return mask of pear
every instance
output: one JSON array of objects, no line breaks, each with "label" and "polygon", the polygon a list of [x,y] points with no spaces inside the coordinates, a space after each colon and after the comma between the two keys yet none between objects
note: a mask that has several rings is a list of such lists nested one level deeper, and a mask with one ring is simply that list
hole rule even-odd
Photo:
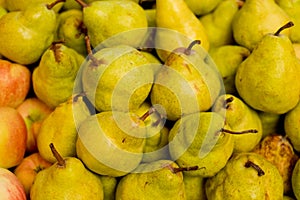
[{"label": "pear", "polygon": [[64,102],[72,96],[73,92],[74,83],[78,72],[82,62],[84,61],[84,57],[71,48],[68,47],[63,44],[54,42],[43,54],[40,61],[38,66],[34,70],[32,76],[33,88],[36,95],[41,100],[51,108],[54,108],[60,104]]},{"label": "pear", "polygon": [[263,157],[255,153],[245,152],[247,153],[238,153],[234,154],[228,162],[226,166],[215,176],[207,179],[205,186],[207,197],[208,200],[224,200],[222,199],[239,200],[241,199],[246,200],[274,200],[278,200],[283,198],[283,182],[280,174],[277,168],[271,163]]},{"label": "pear", "polygon": [[[207,51],[209,48],[209,41],[203,25],[189,8],[184,0],[156,0],[156,27],[161,28],[157,32],[155,38],[156,50],[161,60],[164,61],[167,57],[174,49],[179,47],[188,46],[191,40],[200,40],[202,48]],[[170,34],[168,30],[172,30],[177,33]],[[166,33],[165,28],[167,31]]]},{"label": "pear", "polygon": [[289,196],[285,196],[287,195],[283,196],[283,200],[295,200],[295,199]]},{"label": "pear", "polygon": [[103,200],[114,200],[115,198],[115,193],[118,182],[118,181],[115,177],[109,176],[105,176],[99,175],[99,177],[101,181],[103,188],[104,196]]},{"label": "pear", "polygon": [[146,131],[144,121],[134,113],[113,111],[104,111],[89,117],[80,124],[78,132],[78,138],[76,144],[76,149],[77,155],[91,171],[101,175],[106,175],[116,177],[123,176],[134,170],[141,162],[143,155],[143,150],[145,145]]},{"label": "pear", "polygon": [[116,191],[116,200],[126,199],[135,200],[154,200],[152,199],[161,200],[185,200],[185,191],[183,179],[183,175],[181,171],[175,171],[179,168],[176,163],[170,160],[159,160],[154,162],[142,164],[137,167],[133,172],[121,178]]},{"label": "pear", "polygon": [[230,94],[226,94],[219,97],[216,101],[214,107],[214,111],[220,113],[223,111],[226,122],[230,127],[230,130],[237,131],[241,131],[251,129],[253,129],[257,131],[254,133],[236,134],[232,136],[234,139],[234,152],[248,152],[254,149],[255,147],[260,141],[262,137],[262,124],[257,112],[250,107],[237,97]]},{"label": "pear", "polygon": [[57,151],[52,143],[50,145],[52,151],[54,155],[57,160],[53,165],[39,172],[36,177],[30,192],[30,200],[38,200],[43,199],[43,200],[66,199],[96,199],[103,200],[103,188],[101,180],[94,174],[86,169],[82,162],[78,158],[74,157],[69,157],[63,158]]},{"label": "pear", "polygon": [[[53,0],[33,0],[29,1],[25,0],[7,0],[5,4],[6,7],[8,11],[21,11],[26,9],[30,7],[35,5],[36,4],[49,4],[53,3]],[[61,9],[64,4],[64,0],[60,1],[57,5],[54,6],[54,10],[57,12]]]},{"label": "pear", "polygon": [[297,200],[300,199],[300,183],[299,185],[300,181],[300,159],[299,159],[296,164],[293,170],[292,177],[291,182],[292,180],[292,186],[293,192]]},{"label": "pear", "polygon": [[185,188],[186,196],[186,200],[206,200],[205,187],[204,188],[206,179],[200,176],[189,176],[184,174],[183,179]]},{"label": "pear", "polygon": [[242,63],[242,61],[250,55],[250,51],[246,48],[241,46],[235,45],[223,45],[218,47],[212,48],[210,48],[209,53],[209,54],[217,67],[222,77],[224,86],[227,94],[236,94],[237,92],[235,86],[235,77],[238,66]]},{"label": "pear", "polygon": [[296,55],[296,56],[300,61],[300,43],[293,43],[293,47],[295,51]]},{"label": "pear", "polygon": [[85,38],[85,33],[83,32],[86,32],[85,28],[83,24],[83,21],[82,10],[72,9],[70,10],[64,11],[59,13],[58,20],[57,38],[62,40],[64,41],[64,45],[69,47],[75,50],[79,53],[85,56],[87,55],[87,51],[84,36]]},{"label": "pear", "polygon": [[239,9],[239,5],[236,0],[225,0],[220,2],[213,12],[210,13],[202,16],[199,19],[204,27],[210,44],[210,47],[216,47],[224,45],[228,45],[233,44],[232,22],[232,20],[235,14]]},{"label": "pear", "polygon": [[292,172],[295,165],[298,159],[298,157],[295,153],[292,145],[285,136],[273,133],[273,134],[267,136],[257,145],[253,151],[254,152],[260,154],[277,167],[283,179],[284,183],[284,194],[291,194],[292,192],[291,181]]},{"label": "pear", "polygon": [[184,173],[191,176],[212,177],[225,166],[233,151],[234,144],[233,135],[223,132],[224,128],[228,129],[229,128],[225,123],[225,119],[221,114],[214,112],[199,112],[191,114],[185,116],[176,121],[169,134],[169,149],[171,157],[179,166],[183,168],[185,167],[198,166],[198,170],[188,171]]},{"label": "pear", "polygon": [[76,156],[76,141],[78,136],[77,133],[77,127],[79,127],[80,123],[86,119],[90,114],[88,108],[83,100],[83,96],[79,94],[73,96],[65,102],[56,107],[52,113],[45,118],[41,125],[37,139],[37,146],[41,156],[46,160],[52,163],[54,163],[56,160],[48,147],[47,149],[49,143],[54,143],[57,149],[63,157],[72,157]]},{"label": "pear", "polygon": [[263,131],[262,138],[266,138],[265,137],[274,133],[281,132],[282,119],[282,116],[278,114],[269,113],[263,112],[258,112],[258,114],[261,120]]},{"label": "pear", "polygon": [[[277,28],[281,26],[291,20],[287,13],[280,7],[276,4],[274,0],[263,0],[265,1],[257,0],[247,0],[235,15],[232,21],[232,25],[233,35],[235,40],[238,44],[247,48],[252,51],[266,34],[273,33],[275,32]],[[283,34],[288,35],[290,30],[283,30]]]},{"label": "pear", "polygon": [[185,0],[186,3],[193,12],[194,14],[199,16],[200,15],[205,15],[209,13],[213,12],[213,10],[223,1],[221,0],[216,0],[210,1],[212,0]]},{"label": "pear", "polygon": [[7,14],[8,11],[4,8],[5,7],[0,6],[0,19],[3,15]]},{"label": "pear", "polygon": [[[76,0],[83,8],[83,22],[87,28],[87,32],[91,40],[91,45],[95,48],[101,43],[105,40],[119,33],[136,29],[148,28],[147,19],[144,9],[140,5],[132,1],[115,1],[117,0],[111,1],[112,0],[104,1],[94,1],[88,4],[80,0]],[[145,33],[144,31],[142,34],[137,37],[132,38],[134,42],[138,41]]]},{"label": "pear", "polygon": [[91,103],[95,106],[96,110],[101,111],[117,110],[126,112],[135,110],[143,103],[150,93],[154,77],[153,73],[154,73],[149,61],[139,50],[127,45],[119,45],[108,47],[101,49],[91,56],[94,60],[88,60],[82,67],[82,79],[83,89]]},{"label": "pear", "polygon": [[201,111],[206,111],[211,108],[211,107],[221,91],[222,87],[221,78],[213,63],[206,63],[209,57],[203,58],[200,51],[198,51],[197,46],[192,47],[197,43],[197,39],[186,48],[184,47],[177,48],[170,54],[164,64],[156,75],[154,84],[150,95],[151,103],[160,105],[165,109],[168,120],[176,121],[178,119],[182,116],[191,113]]},{"label": "pear", "polygon": [[81,10],[81,8],[82,8],[80,4],[79,4],[74,0],[66,0],[62,8],[63,11],[72,10],[74,9]]},{"label": "pear", "polygon": [[238,67],[235,79],[235,83],[238,93],[245,102],[253,108],[260,111],[277,114],[283,114],[295,107],[299,100],[300,92],[300,86],[299,82],[300,78],[300,67],[299,60],[296,58],[294,49],[290,40],[286,35],[280,34],[282,30],[290,27],[294,24],[290,22],[282,26],[275,34],[266,34],[262,39],[258,45],[252,52]]},{"label": "pear", "polygon": [[39,60],[43,53],[51,44],[54,38],[54,34],[56,30],[56,17],[57,13],[52,9],[55,4],[62,2],[58,0],[51,4],[35,4],[22,11],[10,12],[0,18],[0,54],[9,59],[20,64],[26,65],[35,63]]},{"label": "pear", "polygon": [[300,118],[300,101],[296,106],[295,108],[294,108],[290,111],[284,116],[284,130],[287,137],[288,137],[292,144],[295,150],[299,152],[300,150],[300,135],[299,137],[300,132],[300,128],[299,124]]},{"label": "pear", "polygon": [[144,9],[145,11],[145,15],[146,13],[148,27],[156,27],[156,8],[153,8],[149,9]]}]

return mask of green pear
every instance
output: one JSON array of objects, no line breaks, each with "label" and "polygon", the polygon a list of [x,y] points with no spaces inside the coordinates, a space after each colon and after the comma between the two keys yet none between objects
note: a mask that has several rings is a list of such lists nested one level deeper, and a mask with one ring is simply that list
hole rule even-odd
[{"label": "green pear", "polygon": [[299,185],[300,181],[300,159],[299,159],[296,164],[293,170],[292,177],[291,182],[292,180],[292,185],[294,196],[295,194],[296,199],[300,199],[300,183]]},{"label": "green pear", "polygon": [[[6,3],[5,3],[7,10],[11,12],[12,11],[21,11],[33,6],[36,4],[50,4],[54,2],[53,0],[29,0],[31,1],[25,0],[6,0]],[[60,0],[60,2],[56,5],[54,6],[54,10],[57,12],[61,9],[64,4],[64,0]]]},{"label": "green pear", "polygon": [[[274,0],[263,0],[265,1],[257,0],[247,0],[235,15],[232,21],[232,25],[233,35],[235,40],[238,44],[247,48],[252,51],[266,34],[273,33],[275,32],[277,28],[281,26],[291,20],[287,13],[280,7],[276,4]],[[288,35],[290,30],[287,29],[282,33]]]},{"label": "green pear", "polygon": [[115,177],[109,176],[105,176],[99,175],[99,177],[101,181],[103,188],[104,196],[103,200],[114,200],[115,198],[115,193],[118,182],[118,181]]},{"label": "green pear", "polygon": [[63,40],[65,45],[75,50],[79,53],[86,57],[87,53],[86,45],[84,37],[85,37],[85,28],[83,24],[83,21],[82,10],[72,9],[70,10],[64,11],[60,13],[59,14],[58,19],[58,23],[57,38]]},{"label": "green pear", "polygon": [[277,32],[272,34],[270,33],[265,35],[254,50],[252,52],[239,66],[236,73],[235,82],[236,87],[239,94],[244,101],[253,108],[260,111],[278,114],[283,114],[295,107],[299,100],[300,92],[300,64],[298,59],[296,58],[294,49],[290,40],[286,35],[281,34],[281,31],[292,26],[293,22],[290,22],[279,28]]},{"label": "green pear", "polygon": [[252,129],[256,131],[253,133],[235,134],[232,136],[234,139],[234,152],[248,152],[254,149],[256,145],[261,141],[263,131],[262,124],[257,112],[250,107],[237,97],[230,94],[226,94],[219,97],[216,101],[214,107],[214,111],[220,113],[223,111],[226,122],[230,127],[230,130],[237,131],[235,132]]},{"label": "green pear", "polygon": [[160,104],[166,111],[167,119],[174,121],[187,114],[200,111],[206,111],[211,108],[215,100],[218,96],[222,89],[221,78],[218,72],[212,64],[206,62],[205,58],[203,59],[199,52],[198,53],[195,45],[195,50],[191,49],[196,41],[195,41],[187,48],[181,47],[174,50],[168,57],[164,64],[164,65],[156,75],[154,84],[150,96],[152,104]]},{"label": "green pear", "polygon": [[255,153],[248,153],[237,153],[232,156],[224,168],[215,176],[207,179],[205,186],[207,197],[208,200],[225,200],[223,199],[238,200],[242,199],[245,200],[279,200],[283,199],[283,182],[280,174],[276,167],[271,163],[263,157]]},{"label": "green pear", "polygon": [[153,9],[145,9],[145,13],[147,18],[148,27],[156,27],[156,8],[151,8]]},{"label": "green pear", "polygon": [[46,104],[50,107],[53,108],[64,102],[72,96],[73,92],[74,83],[78,72],[81,65],[84,60],[84,57],[71,48],[68,47],[63,44],[59,43],[53,43],[43,54],[40,61],[38,66],[34,70],[32,76],[33,87],[34,91],[38,98],[42,100]]},{"label": "green pear", "polygon": [[80,123],[86,119],[90,114],[88,108],[83,100],[83,96],[79,95],[74,96],[67,101],[63,103],[56,107],[52,113],[45,118],[41,125],[37,138],[37,146],[41,156],[46,160],[52,163],[54,163],[56,160],[48,146],[49,143],[54,143],[57,149],[63,157],[72,157],[76,156],[76,143],[78,135],[77,132],[77,127],[79,127]]},{"label": "green pear", "polygon": [[241,46],[235,45],[223,45],[223,46],[212,48],[209,50],[209,54],[216,65],[222,77],[224,86],[227,94],[236,94],[237,92],[235,86],[235,77],[238,66],[242,63],[242,61],[250,55],[250,51],[246,48]]},{"label": "green pear", "polygon": [[183,178],[184,182],[185,189],[186,195],[186,200],[206,200],[206,196],[204,187],[205,185],[205,178],[204,178],[200,176],[189,176],[184,174]]},{"label": "green pear", "polygon": [[225,166],[233,151],[234,144],[233,135],[223,132],[224,128],[228,129],[228,127],[225,123],[225,119],[221,114],[214,112],[201,112],[187,115],[176,121],[169,134],[169,149],[172,160],[175,160],[180,167],[185,167],[198,166],[198,170],[184,172],[188,175],[195,176],[210,177],[215,175]]},{"label": "green pear", "polygon": [[[156,27],[161,28],[157,32],[155,38],[156,51],[161,60],[165,61],[168,55],[176,48],[185,46],[189,46],[190,41],[197,40],[201,40],[201,46],[207,51],[209,48],[209,41],[203,25],[189,8],[184,0],[156,0]],[[170,34],[170,30],[172,30],[177,33]]]},{"label": "green pear", "polygon": [[101,175],[106,175],[116,177],[123,176],[134,170],[140,163],[142,159],[145,144],[146,132],[144,121],[140,119],[140,117],[133,113],[129,113],[114,111],[104,111],[89,117],[84,121],[83,121],[79,127],[78,133],[79,135],[76,144],[76,149],[77,155],[91,171]]},{"label": "green pear", "polygon": [[225,0],[220,2],[213,12],[210,13],[202,16],[199,19],[203,25],[207,34],[210,45],[210,47],[216,47],[224,45],[228,45],[233,44],[232,22],[232,20],[235,14],[239,9],[239,6],[236,0]]},{"label": "green pear", "polygon": [[[83,8],[83,22],[87,28],[87,31],[91,41],[91,45],[95,48],[101,43],[105,40],[119,33],[136,29],[144,28],[148,27],[146,14],[143,8],[138,4],[132,1],[118,1],[114,0],[102,1],[94,1],[88,4],[80,0],[76,0]],[[133,36],[132,41],[139,41],[139,39],[146,33],[144,32],[137,36]]]},{"label": "green pear", "polygon": [[111,110],[126,111],[136,110],[145,100],[150,92],[154,77],[154,72],[150,65],[151,64],[145,56],[139,50],[127,45],[118,45],[116,46],[108,47],[101,49],[91,56],[95,59],[91,60],[83,64],[82,80],[83,88],[88,98],[98,111],[107,111]]},{"label": "green pear", "polygon": [[[35,4],[23,11],[10,12],[0,18],[0,54],[9,59],[15,62],[26,65],[35,63],[39,60],[43,53],[51,44],[54,38],[54,34],[56,30],[56,17],[57,13],[51,8],[56,4]],[[60,1],[57,0],[56,3]]]},{"label": "green pear", "polygon": [[290,31],[290,38],[293,43],[299,43],[300,41],[299,30],[300,32],[300,11],[299,13],[300,7],[300,1],[298,0],[292,0],[294,1],[288,0],[276,0],[276,3],[288,14],[295,25]]},{"label": "green pear", "polygon": [[66,0],[62,8],[63,11],[71,10],[75,9],[80,10],[82,9],[81,5],[79,4],[74,0]]},{"label": "green pear", "polygon": [[168,160],[161,160],[153,162],[142,164],[137,167],[133,172],[121,178],[116,191],[116,200],[128,199],[133,200],[154,200],[152,199],[161,200],[185,200],[185,191],[183,179],[183,175],[181,171],[177,172],[175,170],[179,168],[175,162]]},{"label": "green pear", "polygon": [[292,110],[287,113],[286,114],[284,118],[284,130],[286,135],[289,139],[293,145],[293,146],[296,151],[300,151],[300,129],[299,125],[300,117],[300,101]]},{"label": "green pear", "polygon": [[94,174],[85,168],[84,164],[76,157],[67,157],[63,158],[57,151],[51,142],[50,146],[54,156],[58,160],[53,165],[41,171],[37,174],[31,189],[30,194],[30,200],[38,200],[43,199],[43,200],[66,199],[94,199],[103,200],[103,188],[101,180]]},{"label": "green pear", "polygon": [[186,3],[189,7],[195,14],[196,15],[204,15],[209,13],[213,11],[222,1],[223,0],[212,0],[214,1],[208,0],[185,0]]},{"label": "green pear", "polygon": [[282,116],[278,114],[269,113],[263,112],[258,112],[258,114],[261,120],[263,131],[262,138],[266,138],[265,137],[274,133],[282,132],[280,130],[281,123],[283,120],[282,121]]}]

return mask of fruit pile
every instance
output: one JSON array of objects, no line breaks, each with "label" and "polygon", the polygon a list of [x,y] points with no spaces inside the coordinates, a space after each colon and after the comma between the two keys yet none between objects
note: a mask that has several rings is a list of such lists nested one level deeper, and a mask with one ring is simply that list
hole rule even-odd
[{"label": "fruit pile", "polygon": [[83,199],[94,200],[161,200],[238,200],[242,199],[261,200],[300,200],[300,60],[300,0],[97,0],[0,0],[0,199],[11,200]]}]

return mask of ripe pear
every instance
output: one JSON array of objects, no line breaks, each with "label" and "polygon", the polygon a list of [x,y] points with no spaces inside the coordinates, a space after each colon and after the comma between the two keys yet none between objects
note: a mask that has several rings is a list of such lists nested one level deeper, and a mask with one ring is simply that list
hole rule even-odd
[{"label": "ripe pear", "polygon": [[118,182],[117,178],[110,176],[105,176],[99,175],[98,177],[100,178],[103,188],[104,196],[103,200],[114,200],[115,198],[115,193]]},{"label": "ripe pear", "polygon": [[54,143],[57,149],[63,157],[69,157],[76,156],[76,141],[78,136],[77,133],[77,127],[79,127],[80,123],[86,119],[86,118],[91,115],[81,95],[74,95],[65,102],[56,107],[52,113],[45,118],[41,125],[37,139],[37,146],[41,156],[46,160],[52,163],[54,163],[56,160],[48,146],[49,143]]},{"label": "ripe pear", "polygon": [[196,15],[204,15],[212,12],[222,1],[223,0],[212,0],[214,1],[208,0],[185,0],[186,3],[189,7],[195,14]]},{"label": "ripe pear", "polygon": [[[36,4],[50,4],[54,2],[53,0],[33,0],[29,1],[25,0],[6,0],[5,5],[8,11],[21,11],[27,9],[27,8],[35,5]],[[61,9],[64,4],[64,0],[60,1],[57,5],[54,6],[54,10],[57,12]]]},{"label": "ripe pear", "polygon": [[296,199],[300,199],[300,183],[299,185],[300,181],[300,159],[299,159],[296,164],[293,170],[292,177],[292,186],[293,192],[296,198]]},{"label": "ripe pear", "polygon": [[205,15],[202,15],[199,19],[203,25],[205,29],[206,34],[207,34],[210,45],[211,48],[220,46],[233,44],[232,22],[232,20],[235,14],[239,9],[239,6],[236,0],[224,0],[219,3],[213,12],[210,13]]},{"label": "ripe pear", "polygon": [[33,88],[36,95],[41,100],[51,108],[54,108],[60,104],[64,102],[72,96],[73,92],[74,83],[77,76],[78,71],[81,65],[84,60],[84,57],[71,48],[68,47],[63,44],[59,43],[53,43],[42,55],[41,59],[38,66],[34,70],[32,76]]},{"label": "ripe pear", "polygon": [[253,108],[260,111],[278,114],[283,114],[295,107],[299,100],[300,92],[300,67],[299,60],[296,58],[294,49],[290,40],[286,35],[281,34],[281,31],[292,26],[293,22],[290,22],[279,28],[277,32],[272,34],[270,33],[265,35],[254,50],[252,52],[238,67],[235,79],[235,83],[238,93],[245,102]]},{"label": "ripe pear", "polygon": [[[0,18],[0,54],[9,59],[20,64],[32,64],[38,61],[43,53],[51,44],[54,38],[54,33],[56,30],[56,17],[57,13],[52,9],[55,4],[35,4],[22,11],[10,12]],[[61,3],[57,0],[56,3]]]},{"label": "ripe pear", "polygon": [[[155,38],[156,50],[158,55],[162,61],[165,61],[170,52],[176,48],[185,46],[189,46],[190,40],[200,40],[202,48],[207,51],[209,48],[209,41],[204,27],[195,15],[189,8],[184,0],[156,0],[156,27],[161,28],[157,32]],[[171,34],[167,30],[172,30],[177,33]],[[166,28],[167,32],[164,31]]]},{"label": "ripe pear", "polygon": [[5,7],[0,6],[0,19],[3,15],[7,14],[8,11],[4,8]]},{"label": "ripe pear", "polygon": [[252,129],[257,131],[254,133],[235,134],[232,136],[234,139],[234,152],[248,152],[254,149],[255,147],[260,141],[262,137],[262,124],[257,112],[250,107],[237,97],[230,94],[226,94],[219,97],[216,101],[214,107],[214,111],[220,113],[223,111],[226,122],[230,127],[230,130],[237,131],[249,130]]},{"label": "ripe pear", "polygon": [[296,106],[295,108],[294,108],[285,115],[284,120],[284,130],[287,137],[288,137],[292,144],[295,150],[299,152],[300,150],[300,128],[299,124],[300,118],[300,101]]},{"label": "ripe pear", "polygon": [[104,111],[91,116],[81,123],[78,132],[78,138],[76,144],[76,149],[77,155],[91,171],[101,175],[107,175],[115,177],[123,176],[134,170],[141,162],[143,155],[143,150],[145,145],[146,131],[144,121],[140,119],[140,117],[133,113],[129,113],[114,111]]},{"label": "ripe pear", "polygon": [[210,48],[209,53],[209,54],[217,67],[222,77],[224,86],[227,94],[236,94],[237,92],[235,86],[235,77],[237,69],[240,63],[246,58],[250,55],[250,51],[246,48],[241,46],[235,45],[221,45],[223,46],[212,48]]},{"label": "ripe pear", "polygon": [[120,182],[118,184],[116,192],[116,200],[126,199],[135,200],[154,200],[152,199],[161,200],[185,200],[185,191],[183,179],[183,174],[181,171],[177,172],[173,170],[180,168],[174,161],[168,160],[159,160],[154,162],[141,164],[131,173],[121,178]]},{"label": "ripe pear", "polygon": [[174,121],[187,114],[200,111],[206,111],[211,107],[221,91],[222,87],[221,78],[214,65],[206,62],[206,58],[203,59],[201,54],[198,51],[196,46],[194,47],[196,50],[190,48],[196,41],[186,48],[184,47],[175,49],[168,57],[164,64],[156,75],[154,84],[150,96],[152,104],[160,104],[165,110],[167,115],[167,119]]},{"label": "ripe pear", "polygon": [[150,9],[145,9],[145,13],[147,18],[148,27],[156,27],[156,8],[152,8]]},{"label": "ripe pear", "polygon": [[53,165],[39,172],[36,177],[31,189],[30,194],[30,200],[38,200],[43,199],[43,200],[66,199],[96,199],[103,200],[103,188],[101,180],[94,174],[85,168],[84,164],[76,157],[67,157],[63,158],[57,151],[52,143],[50,145],[52,151],[54,155],[57,160]]},{"label": "ripe pear", "polygon": [[[287,13],[280,7],[276,4],[274,0],[263,0],[265,1],[257,0],[247,0],[235,15],[232,21],[232,25],[233,35],[235,40],[238,44],[247,48],[252,51],[266,34],[273,33],[281,26],[291,20]],[[283,34],[288,35],[290,30],[283,30]]]},{"label": "ripe pear", "polygon": [[[90,3],[86,3],[81,0],[76,0],[83,8],[83,22],[87,28],[88,34],[91,40],[91,45],[95,48],[101,43],[105,40],[119,33],[135,29],[146,28],[148,27],[146,14],[143,8],[138,4],[132,1],[115,1],[94,1]],[[143,35],[145,32],[138,37],[132,38],[132,41],[138,41]]]},{"label": "ripe pear", "polygon": [[205,187],[205,178],[200,176],[189,176],[184,174],[183,178],[184,182],[185,189],[186,195],[186,200],[206,200]]},{"label": "ripe pear", "polygon": [[272,200],[270,199],[278,200],[283,198],[283,182],[280,174],[277,168],[271,163],[263,157],[255,153],[245,152],[247,153],[238,153],[234,154],[223,169],[215,176],[207,179],[205,186],[207,197],[208,200],[225,200],[223,199],[238,200],[242,199],[245,200]]},{"label": "ripe pear", "polygon": [[82,11],[77,9],[73,9],[65,11],[59,13],[58,18],[58,22],[57,37],[58,39],[62,39],[64,41],[64,45],[69,47],[75,50],[79,53],[85,56],[87,55],[87,51],[84,37],[85,37],[84,31],[85,32],[86,32],[84,29]]},{"label": "ripe pear", "polygon": [[154,72],[150,65],[151,64],[145,56],[139,50],[127,45],[118,45],[116,46],[108,47],[101,49],[94,54],[93,55],[94,59],[99,60],[94,65],[94,61],[90,60],[83,64],[82,80],[83,88],[88,98],[98,111],[104,111],[115,110],[127,112],[127,111],[136,110],[145,100],[150,92],[154,77]]},{"label": "ripe pear", "polygon": [[282,116],[278,114],[269,113],[263,112],[258,112],[258,114],[261,120],[263,131],[262,138],[264,138],[269,135],[275,133],[281,132],[281,125],[283,120],[282,119],[283,116]]},{"label": "ripe pear", "polygon": [[176,121],[169,134],[169,149],[171,157],[179,166],[183,168],[185,167],[198,166],[198,170],[188,171],[184,173],[193,176],[212,177],[225,166],[233,151],[234,143],[232,135],[227,133],[223,133],[223,128],[229,128],[225,123],[224,117],[218,113],[214,112],[200,112],[194,113],[185,116]]}]

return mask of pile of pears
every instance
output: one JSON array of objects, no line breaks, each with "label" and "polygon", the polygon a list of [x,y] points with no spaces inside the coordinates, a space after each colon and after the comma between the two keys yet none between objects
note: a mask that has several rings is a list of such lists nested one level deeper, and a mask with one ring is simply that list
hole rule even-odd
[{"label": "pile of pears", "polygon": [[52,111],[41,122],[36,140],[37,148],[26,152],[26,156],[36,153],[52,165],[38,171],[31,187],[26,191],[28,199],[35,200],[73,199],[92,200],[240,200],[300,200],[300,91],[300,0],[104,0],[0,0],[0,58],[26,66],[32,71],[32,87],[28,97],[37,97]]}]

